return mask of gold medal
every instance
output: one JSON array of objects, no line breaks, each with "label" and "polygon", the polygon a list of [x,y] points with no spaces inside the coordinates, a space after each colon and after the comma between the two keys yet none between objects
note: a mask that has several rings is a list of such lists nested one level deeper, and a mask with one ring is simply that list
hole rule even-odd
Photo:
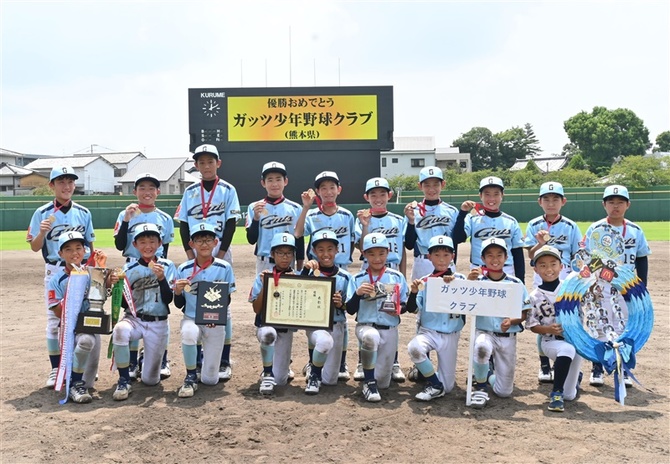
[{"label": "gold medal", "polygon": [[417,201],[412,201],[410,204],[410,205],[412,209],[416,208],[418,204]]},{"label": "gold medal", "polygon": [[264,207],[261,211],[262,216],[263,215],[265,215],[269,214],[269,210],[268,212],[267,208]]},{"label": "gold medal", "polygon": [[47,219],[52,225],[56,220],[56,219],[55,215],[50,215]]},{"label": "gold medal", "polygon": [[154,261],[150,261],[147,265],[147,267],[151,270],[153,270],[156,264]]},{"label": "gold medal", "polygon": [[551,239],[551,235],[547,232],[546,232],[542,234],[542,237],[545,242],[547,242]]},{"label": "gold medal", "polygon": [[363,212],[363,217],[367,218],[371,216],[371,214],[370,209],[364,209]]},{"label": "gold medal", "polygon": [[137,208],[134,208],[131,214],[131,217],[137,217],[142,213],[138,206]]},{"label": "gold medal", "polygon": [[420,291],[424,289],[425,288],[425,284],[422,282],[418,284],[418,290]]},{"label": "gold medal", "polygon": [[316,194],[313,189],[310,188],[307,192],[308,195],[310,199],[314,199],[316,195]]},{"label": "gold medal", "polygon": [[184,285],[183,290],[184,292],[189,293],[191,292],[191,285],[187,283],[187,284]]},{"label": "gold medal", "polygon": [[318,277],[321,275],[321,271],[320,273],[319,269],[314,269],[313,272],[313,276]]}]

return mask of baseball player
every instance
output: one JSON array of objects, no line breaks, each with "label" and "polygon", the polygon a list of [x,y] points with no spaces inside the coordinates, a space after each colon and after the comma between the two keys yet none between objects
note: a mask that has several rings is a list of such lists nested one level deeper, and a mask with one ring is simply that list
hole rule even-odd
[{"label": "baseball player", "polygon": [[[58,255],[64,263],[54,274],[48,284],[48,308],[59,321],[65,306],[65,302],[68,280],[75,265],[79,266],[85,257],[87,241],[79,231],[68,231],[60,234],[58,241]],[[75,344],[72,367],[70,388],[68,393],[71,400],[77,403],[89,403],[93,400],[88,390],[94,384],[98,369],[101,342],[99,334],[75,333]],[[118,275],[111,273],[106,283],[108,288],[118,281]],[[81,307],[82,312],[88,310],[90,306],[88,299],[84,298]],[[97,252],[103,256],[102,252]]]},{"label": "baseball player", "polygon": [[[135,234],[135,229],[139,224],[154,223],[160,232],[162,247],[156,251],[156,256],[167,258],[169,245],[174,239],[174,222],[172,217],[156,207],[155,203],[160,191],[160,182],[152,173],[141,173],[136,179],[133,192],[137,198],[137,203],[131,203],[124,210],[120,212],[114,227],[114,238],[116,250],[121,251],[127,262],[136,261],[141,255],[133,243],[133,238]],[[129,370],[131,378],[136,378],[138,371],[138,355],[139,339],[131,341]],[[166,349],[161,366],[161,378],[168,378],[171,374]]]},{"label": "baseball player", "polygon": [[289,233],[296,235],[296,246],[297,268],[302,268],[304,257],[304,238],[295,234],[295,228],[302,209],[298,204],[285,198],[283,192],[288,182],[286,167],[281,163],[273,161],[265,164],[262,169],[261,178],[261,184],[268,194],[265,198],[252,203],[248,207],[248,213],[246,219],[246,233],[248,242],[255,246],[254,254],[256,255],[256,273],[260,274],[263,270],[274,268],[270,254],[272,240],[276,234]]},{"label": "baseball player", "polygon": [[[404,219],[400,216],[388,211],[387,205],[393,196],[393,192],[385,178],[378,177],[369,179],[366,183],[364,198],[370,205],[370,209],[358,210],[355,226],[355,241],[362,251],[365,236],[370,233],[381,233],[386,236],[389,247],[386,266],[398,270],[404,275],[406,274],[406,257],[403,234],[406,227]],[[405,382],[405,376],[400,366],[396,352],[392,375],[393,380],[399,382]],[[363,380],[364,376],[362,364],[360,360],[354,375],[354,380]],[[362,252],[363,265],[361,269],[365,270],[368,264]]]},{"label": "baseball player", "polygon": [[[563,281],[571,271],[571,261],[573,256],[579,249],[579,243],[581,239],[581,233],[578,226],[571,220],[560,214],[560,210],[567,202],[562,185],[557,182],[546,182],[541,185],[539,194],[538,203],[543,210],[544,214],[531,220],[528,224],[524,241],[524,247],[528,249],[528,254],[532,264],[536,251],[546,245],[551,245],[561,253],[562,268],[560,277]],[[549,383],[553,381],[553,374],[548,357],[540,349],[542,337],[538,335],[537,338],[540,361],[540,369],[538,373],[538,380],[543,383]],[[533,286],[538,287],[542,282],[541,277],[535,272]]]},{"label": "baseball player", "polygon": [[161,231],[155,223],[134,224],[133,246],[140,255],[138,259],[128,263],[123,267],[132,301],[124,300],[123,305],[126,310],[123,318],[115,325],[112,337],[115,362],[119,373],[119,380],[112,398],[117,401],[126,400],[131,391],[129,370],[130,358],[129,342],[144,339],[144,350],[141,380],[145,385],[155,385],[160,383],[162,358],[167,346],[169,331],[168,321],[169,305],[173,299],[171,284],[175,279],[176,269],[172,261],[156,256],[162,250]]},{"label": "baseball player", "polygon": [[[295,235],[299,237],[304,236],[311,236],[318,231],[329,230],[335,233],[338,241],[338,245],[335,263],[339,269],[346,271],[352,262],[355,232],[354,226],[355,222],[353,214],[348,210],[337,205],[336,200],[342,189],[337,173],[330,171],[323,171],[316,176],[314,184],[316,192],[312,191],[303,192],[302,196],[303,208],[295,229]],[[344,324],[344,340],[341,353],[339,380],[349,380],[350,376],[346,362],[346,357],[348,341],[348,330],[345,317]],[[311,239],[307,247],[307,255],[309,260],[315,260]],[[309,210],[316,199],[318,208]],[[315,347],[309,345],[310,350]],[[306,368],[302,370],[306,373]]]},{"label": "baseball player", "polygon": [[351,275],[337,266],[336,259],[339,248],[338,237],[334,231],[327,229],[323,229],[311,235],[312,254],[316,256],[315,260],[306,261],[302,275],[309,275],[335,278],[335,291],[332,302],[335,308],[332,331],[318,330],[308,330],[307,335],[310,348],[310,360],[307,378],[307,386],[305,390],[307,394],[318,394],[321,383],[328,385],[335,385],[340,378],[341,358],[346,330],[346,323],[345,302],[351,297],[349,284],[352,279]]},{"label": "baseball player", "polygon": [[[516,277],[506,274],[504,267],[508,257],[506,241],[496,237],[484,240],[481,245],[481,258],[485,267],[472,269],[468,276],[468,280],[476,276],[478,280],[487,280],[495,282],[513,282],[521,285],[523,289],[522,317],[517,319],[497,317],[481,316],[476,316],[476,337],[474,347],[475,358],[473,362],[475,381],[474,389],[471,399],[473,407],[482,408],[489,402],[488,385],[492,385],[493,391],[497,396],[506,397],[512,395],[516,362],[516,335],[523,330],[521,323],[526,319],[527,311],[531,309],[528,293],[522,282]],[[495,368],[494,373],[489,372],[489,360],[492,356]]]},{"label": "baseball player", "polygon": [[351,281],[348,293],[352,295],[346,303],[346,311],[350,314],[357,314],[356,334],[360,344],[360,351],[364,374],[363,397],[370,402],[381,402],[380,389],[388,388],[391,380],[394,356],[397,352],[399,315],[405,311],[408,291],[407,283],[403,274],[387,266],[389,250],[389,241],[384,234],[372,232],[365,235],[362,248],[368,265],[367,269],[356,274]]},{"label": "baseball player", "polygon": [[534,267],[536,274],[540,276],[542,283],[530,293],[531,308],[526,321],[526,327],[541,337],[541,348],[554,362],[554,373],[553,388],[548,409],[555,412],[564,412],[564,400],[574,400],[577,394],[580,371],[582,359],[576,352],[574,346],[564,340],[562,325],[557,323],[554,305],[559,287],[561,283],[562,263],[562,253],[555,247],[546,245],[536,250],[534,258]]},{"label": "baseball player", "polygon": [[[442,201],[440,197],[441,191],[445,186],[442,170],[434,166],[424,167],[420,172],[418,185],[424,194],[424,198],[420,203],[414,202],[405,205],[406,227],[404,234],[405,238],[405,247],[414,251],[414,262],[411,276],[412,280],[419,279],[428,274],[434,269],[433,265],[428,256],[428,247],[431,238],[440,235],[450,236],[458,215],[458,209],[447,203]],[[452,272],[456,270],[452,263]]]},{"label": "baseball player", "polygon": [[64,264],[59,255],[58,239],[63,233],[75,231],[81,233],[85,241],[85,247],[90,248],[82,258],[93,251],[93,242],[95,238],[91,214],[87,209],[71,200],[75,190],[75,181],[78,177],[73,168],[66,166],[53,167],[50,173],[49,186],[54,193],[55,199],[40,207],[34,212],[27,232],[26,241],[30,243],[32,251],[41,253],[45,262],[44,295],[45,307],[47,316],[46,335],[47,348],[51,365],[51,370],[45,386],[52,388],[55,384],[57,372],[60,361],[60,351],[58,337],[60,320],[49,310],[47,289],[49,282],[54,274],[63,268]]},{"label": "baseball player", "polygon": [[[231,265],[223,259],[214,257],[213,252],[220,247],[217,227],[204,221],[192,227],[189,246],[195,251],[196,258],[185,262],[177,270],[174,292],[174,303],[177,308],[181,308],[184,315],[181,324],[182,351],[187,372],[183,385],[178,389],[178,396],[184,398],[193,396],[198,387],[196,370],[197,362],[197,343],[201,342],[203,355],[202,368],[200,380],[206,385],[216,385],[220,380],[219,369],[226,331],[226,326],[209,324],[201,326],[195,324],[196,296],[198,282],[227,282],[229,286],[229,304],[231,295],[235,290],[235,279]],[[231,322],[229,310],[227,324]]]},{"label": "baseball player", "polygon": [[[462,274],[454,274],[451,268],[454,255],[453,240],[449,236],[439,235],[431,238],[427,248],[429,259],[433,266],[432,272],[423,277],[412,281],[406,310],[413,313],[418,310],[420,314],[417,334],[408,345],[408,350],[410,358],[427,382],[426,388],[414,397],[421,401],[429,401],[435,398],[441,397],[452,390],[455,384],[455,375],[458,343],[461,331],[465,322],[464,316],[444,313],[430,312],[426,305],[426,292],[424,284],[429,277],[441,277],[446,282],[450,282],[456,279],[466,279]],[[428,357],[429,351],[436,351],[438,359],[438,372],[436,373],[432,363]]]},{"label": "baseball player", "polygon": [[[235,186],[219,178],[217,172],[221,165],[218,150],[214,145],[204,144],[196,148],[193,155],[195,166],[201,175],[201,182],[193,184],[186,188],[182,199],[175,213],[175,219],[180,222],[180,234],[188,259],[193,260],[195,256],[194,249],[189,245],[193,227],[204,222],[213,226],[217,235],[217,244],[212,253],[216,258],[223,259],[232,264],[232,255],[230,251],[230,247],[236,228],[236,223],[241,217],[241,210]],[[230,356],[232,337],[232,318],[226,325],[226,338],[219,370],[219,378],[225,381],[229,380],[232,375]]]},{"label": "baseball player", "polygon": [[[504,195],[504,183],[499,177],[488,177],[481,180],[479,191],[482,204],[478,204],[473,201],[467,200],[462,203],[452,234],[452,238],[455,244],[462,243],[469,237],[471,242],[471,253],[470,258],[471,268],[480,267],[484,264],[482,260],[482,243],[489,238],[496,238],[504,240],[510,252],[505,263],[504,272],[508,275],[515,275],[523,284],[525,277],[525,260],[523,250],[523,236],[519,225],[516,219],[500,210]],[[474,208],[476,212],[475,215],[467,215]]]},{"label": "baseball player", "polygon": [[[628,189],[621,185],[612,185],[605,188],[603,195],[603,206],[607,214],[606,218],[597,221],[590,225],[585,234],[586,249],[591,251],[599,247],[594,237],[595,231],[604,224],[608,224],[621,234],[625,248],[623,254],[615,259],[618,265],[633,270],[642,281],[647,285],[648,269],[648,255],[652,254],[643,231],[638,225],[625,219],[625,214],[631,204]],[[627,306],[622,296],[616,292],[611,292],[611,283],[602,281],[603,288],[598,288],[596,295],[597,301],[601,301],[600,305],[606,309],[607,317],[610,322],[617,319],[616,312],[623,313],[623,324],[617,324],[617,330],[609,329],[618,335],[622,334],[628,315]],[[602,364],[594,363],[590,380],[590,384],[594,386],[602,386],[604,382]],[[608,331],[598,327],[598,339],[602,341],[607,340]],[[632,381],[626,373],[623,380],[627,387],[632,387]],[[613,310],[614,305],[617,305],[617,311]],[[603,294],[611,296],[606,298]]]},{"label": "baseball player", "polygon": [[274,235],[270,247],[270,256],[275,264],[270,270],[264,269],[256,277],[249,295],[249,300],[256,315],[255,322],[263,366],[259,390],[262,395],[272,395],[277,385],[285,385],[289,380],[292,342],[295,329],[282,329],[262,324],[261,314],[263,302],[266,298],[267,290],[263,284],[264,275],[271,272],[276,286],[281,285],[281,275],[294,274],[291,264],[295,261],[296,247],[296,240],[292,233],[283,232]]}]

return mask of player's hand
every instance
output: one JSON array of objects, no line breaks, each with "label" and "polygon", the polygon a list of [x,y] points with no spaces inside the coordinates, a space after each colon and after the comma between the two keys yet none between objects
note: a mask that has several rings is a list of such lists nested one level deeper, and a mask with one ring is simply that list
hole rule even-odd
[{"label": "player's hand", "polygon": [[309,260],[305,262],[304,261],[303,268],[310,270],[320,269],[319,268],[319,266],[318,261],[314,260]]},{"label": "player's hand", "polygon": [[107,259],[107,255],[101,250],[97,248],[94,252],[94,262],[96,267],[106,268]]},{"label": "player's hand", "polygon": [[372,284],[368,283],[364,283],[356,290],[356,294],[360,296],[368,295],[372,293],[374,293],[374,287]]},{"label": "player's hand", "polygon": [[410,224],[414,224],[415,218],[415,213],[413,205],[413,202],[407,204],[404,209],[404,213],[405,215],[408,219]]},{"label": "player's hand", "polygon": [[262,276],[266,274],[272,273],[272,270],[268,269],[264,269],[264,271],[263,269],[259,275]]},{"label": "player's hand", "polygon": [[506,332],[508,331],[511,326],[511,319],[509,318],[505,318],[501,323],[501,332],[505,333]]},{"label": "player's hand", "polygon": [[115,271],[110,274],[110,281],[112,286],[119,282],[119,276],[117,273],[117,271]]},{"label": "player's hand", "polygon": [[338,291],[333,294],[332,301],[334,305],[336,308],[340,308],[343,304],[343,300],[341,292]]},{"label": "player's hand", "polygon": [[411,282],[410,287],[410,291],[415,294],[418,293],[419,289],[419,288],[423,282],[422,279],[415,279]]},{"label": "player's hand", "polygon": [[139,205],[136,203],[131,203],[126,207],[124,217],[122,221],[127,222],[133,217],[140,212]]},{"label": "player's hand", "polygon": [[450,283],[455,280],[456,277],[453,275],[444,275],[443,277],[443,281],[446,283]]},{"label": "player's hand", "polygon": [[164,269],[163,265],[160,264],[156,262],[152,267],[152,271],[156,276],[159,281],[161,281],[165,279]]},{"label": "player's hand", "polygon": [[472,280],[470,281],[476,280],[478,279],[481,274],[482,276],[482,269],[479,267],[475,268],[473,268],[469,273],[467,277],[467,280]]},{"label": "player's hand", "polygon": [[308,208],[311,207],[314,201],[315,195],[314,191],[311,189],[302,192],[301,197],[303,206]]},{"label": "player's hand", "polygon": [[469,211],[473,209],[476,205],[476,202],[471,200],[467,200],[463,202],[461,206],[461,211]]},{"label": "player's hand", "polygon": [[190,284],[188,279],[177,279],[175,282],[175,288],[174,286],[175,294],[176,295],[181,295],[186,284]]},{"label": "player's hand", "polygon": [[534,236],[537,242],[541,245],[545,245],[548,241],[547,237],[551,238],[550,237],[549,232],[545,230],[540,230]]},{"label": "player's hand", "polygon": [[42,221],[41,220],[39,230],[40,230],[39,234],[46,235],[47,232],[51,230],[52,226],[52,224],[50,220],[46,219]]},{"label": "player's hand", "polygon": [[259,221],[261,216],[266,209],[266,203],[263,199],[262,201],[259,201],[254,205],[253,212],[254,213],[253,218],[254,220]]},{"label": "player's hand", "polygon": [[369,209],[363,209],[357,211],[357,217],[359,220],[362,226],[368,226],[370,221],[371,214]]},{"label": "player's hand", "polygon": [[549,333],[553,335],[555,335],[562,336],[563,332],[562,325],[558,323],[555,323],[548,326],[550,332]]},{"label": "player's hand", "polygon": [[205,327],[210,328],[214,328],[217,326],[214,324],[206,324]]}]

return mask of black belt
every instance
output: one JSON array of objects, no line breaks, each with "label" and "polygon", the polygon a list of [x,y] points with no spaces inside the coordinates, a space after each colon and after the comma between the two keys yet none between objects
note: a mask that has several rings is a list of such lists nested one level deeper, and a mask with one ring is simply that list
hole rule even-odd
[{"label": "black belt", "polygon": [[554,337],[556,340],[560,340],[561,341],[565,340],[563,336],[554,335]]},{"label": "black belt", "polygon": [[498,337],[507,338],[511,337],[512,336],[516,336],[516,332],[512,333],[507,332],[503,333],[492,332],[492,334]]},{"label": "black belt", "polygon": [[391,326],[385,325],[380,325],[373,323],[363,323],[362,325],[370,326],[378,330],[388,330],[392,328]]},{"label": "black belt", "polygon": [[162,316],[153,316],[141,314],[137,315],[137,317],[141,320],[146,322],[150,322],[163,321],[168,319],[168,315]]}]

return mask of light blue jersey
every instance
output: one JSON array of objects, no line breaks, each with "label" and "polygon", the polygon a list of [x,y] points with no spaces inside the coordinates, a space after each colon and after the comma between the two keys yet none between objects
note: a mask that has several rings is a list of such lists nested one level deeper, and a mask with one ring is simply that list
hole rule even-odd
[{"label": "light blue jersey", "polygon": [[[275,234],[285,233],[294,234],[296,224],[302,210],[302,206],[285,198],[276,204],[265,203],[265,207],[267,214],[262,213],[259,222],[259,235],[256,244],[255,255],[259,257],[270,257],[271,241]],[[252,223],[254,215],[254,206],[258,203],[266,200],[260,200],[249,204],[245,228],[249,228]]]},{"label": "light blue jersey", "polygon": [[198,282],[225,282],[229,283],[229,295],[236,291],[234,272],[231,265],[223,259],[215,258],[211,265],[200,272],[200,267],[196,269],[197,274],[193,277],[195,260],[189,260],[180,265],[176,274],[176,279],[189,279],[191,282],[191,292],[185,292],[181,293],[185,296],[186,303],[183,309],[185,316],[194,319],[197,300],[197,292]]},{"label": "light blue jersey", "polygon": [[438,235],[444,235],[450,237],[458,215],[459,210],[446,202],[440,201],[436,206],[425,205],[425,214],[421,214],[420,206],[414,207],[415,223],[415,229],[417,237],[416,244],[420,255],[428,255],[428,245],[431,238]]},{"label": "light blue jersey", "polygon": [[[483,331],[502,333],[501,324],[506,318],[502,317],[480,316],[476,316],[476,328]],[[496,282],[511,282],[519,284],[523,289],[523,301],[521,310],[524,311],[532,309],[532,307],[528,292],[526,288],[518,278],[506,274],[502,280]],[[507,331],[507,333],[515,333],[520,332],[524,329],[519,325],[512,325]],[[482,275],[477,280],[487,280],[491,282],[493,281],[486,276]]]},{"label": "light blue jersey", "polygon": [[482,242],[489,238],[499,238],[504,239],[508,250],[505,266],[513,266],[513,257],[510,250],[523,247],[523,236],[519,224],[515,218],[505,213],[501,213],[498,217],[491,217],[487,215],[479,216],[468,215],[465,219],[464,228],[466,236],[470,237],[471,243],[471,250],[470,263],[476,266],[483,266],[481,251]]},{"label": "light blue jersey", "polygon": [[[309,211],[306,216],[304,228],[304,235],[312,235],[316,232],[324,229],[331,230],[336,234],[338,241],[338,252],[335,258],[335,264],[339,266],[347,266],[352,263],[352,245],[355,235],[355,220],[353,214],[348,210],[338,206],[337,211],[331,215],[327,215],[317,208]],[[309,259],[317,259],[312,252],[310,236],[307,255]]]},{"label": "light blue jersey", "polygon": [[[95,237],[91,214],[88,209],[72,201],[71,206],[65,214],[62,210],[55,212],[54,200],[38,208],[33,215],[27,232],[26,241],[31,242],[35,236],[39,235],[40,227],[40,223],[52,216],[56,219],[52,223],[51,229],[47,232],[42,249],[42,255],[46,263],[54,264],[60,260],[58,253],[58,240],[61,234],[66,232],[75,231],[80,232],[89,246],[94,242]],[[86,258],[90,254],[86,252]]]},{"label": "light blue jersey", "polygon": [[[426,307],[426,286],[417,293],[416,301],[418,309],[418,318],[420,322],[420,326],[429,329],[444,333],[450,333],[460,331],[463,327],[465,323],[465,317],[460,314],[453,314],[428,311]],[[458,273],[453,274],[456,279],[465,280],[465,276]],[[425,282],[432,274],[421,279]]]},{"label": "light blue jersey", "polygon": [[581,233],[576,223],[562,215],[556,223],[548,224],[543,215],[533,219],[528,224],[524,243],[524,247],[531,248],[538,244],[535,235],[541,230],[545,230],[549,232],[551,237],[547,244],[554,247],[560,251],[562,264],[569,267],[573,255],[579,250],[579,243],[581,240]]},{"label": "light blue jersey", "polygon": [[[643,231],[638,225],[625,219],[625,226],[616,226],[608,225],[620,233],[623,238],[625,246],[625,252],[620,258],[624,267],[635,271],[635,259],[650,255],[651,251]],[[593,230],[600,226],[608,224],[607,217],[590,225],[585,234],[585,242],[587,250],[592,250],[594,246],[592,239]]]},{"label": "light blue jersey", "polygon": [[[367,324],[375,324],[392,327],[396,327],[400,322],[400,316],[390,314],[380,310],[386,298],[381,298],[372,300],[361,298],[359,308],[356,319],[358,323]],[[398,286],[397,289],[401,303],[406,303],[408,296],[408,286],[404,275],[397,271],[387,267],[383,275],[378,280],[376,275],[373,276],[373,280],[382,284],[393,284]],[[353,296],[358,288],[364,283],[370,283],[370,276],[367,271],[361,271],[355,275],[349,284],[348,294]]]},{"label": "light blue jersey", "polygon": [[[180,222],[187,221],[190,230],[197,224],[204,222],[215,226],[216,232],[219,239],[222,239],[225,224],[228,220],[234,218],[237,222],[241,217],[241,210],[237,193],[235,187],[231,184],[219,178],[219,180],[210,193],[201,188],[203,182],[195,183],[187,187],[180,203],[175,213],[174,218]],[[205,205],[209,204],[206,215],[204,214],[203,195]]]},{"label": "light blue jersey", "polygon": [[[169,312],[168,305],[162,301],[160,288],[158,280],[156,276],[148,266],[143,265],[138,261],[124,265],[124,271],[129,282],[133,301],[137,314],[149,316],[166,316]],[[177,270],[173,262],[169,260],[160,258],[156,261],[164,267],[164,271],[165,279],[170,286],[173,286]]]},{"label": "light blue jersey", "polygon": [[[319,277],[335,277],[335,292],[341,292],[343,304],[347,302],[352,296],[350,283],[353,279],[351,275],[347,272],[337,267],[337,273],[333,276],[327,275],[322,271]],[[346,315],[343,309],[335,308],[333,322],[342,322],[346,321]],[[308,275],[313,275],[313,271],[310,271]]]},{"label": "light blue jersey", "polygon": [[[388,212],[382,216],[371,216],[369,219],[368,233],[380,233],[386,236],[389,243],[389,253],[387,259],[387,263],[398,265],[401,262],[403,253],[404,231],[406,228],[406,219],[392,212]],[[355,242],[359,244],[362,233],[362,225],[357,217],[355,224]]]},{"label": "light blue jersey", "polygon": [[[168,244],[174,241],[174,223],[173,218],[166,213],[159,209],[146,213],[142,213],[135,217],[131,217],[128,223],[127,241],[126,246],[122,253],[125,258],[140,258],[140,253],[133,245],[133,239],[135,232],[135,228],[138,224],[151,223],[157,226],[161,236],[162,245]],[[115,224],[114,231],[114,236],[117,235],[125,216],[125,210],[120,212]],[[164,247],[160,247],[156,252],[156,257],[162,257]]]}]

